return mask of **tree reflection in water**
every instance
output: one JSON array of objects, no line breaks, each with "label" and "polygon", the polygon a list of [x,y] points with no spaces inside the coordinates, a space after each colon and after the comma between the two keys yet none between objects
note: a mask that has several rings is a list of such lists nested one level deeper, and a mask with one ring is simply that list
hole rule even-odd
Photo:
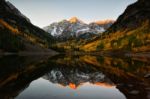
[{"label": "tree reflection in water", "polygon": [[96,85],[108,87],[115,86],[125,95],[127,99],[149,99],[150,97],[150,80],[148,74],[149,76],[150,70],[150,62],[143,58],[142,59],[136,58],[121,58],[115,57],[93,56],[86,55],[80,56],[76,56],[62,55],[60,56],[49,57],[47,56],[13,56],[8,56],[0,57],[0,98],[3,99],[7,99],[9,98],[18,96],[24,89],[28,88],[29,85],[32,81],[41,77],[48,80],[53,83],[59,84],[63,86],[68,86],[74,89],[78,89],[81,86],[88,82],[88,83]]}]

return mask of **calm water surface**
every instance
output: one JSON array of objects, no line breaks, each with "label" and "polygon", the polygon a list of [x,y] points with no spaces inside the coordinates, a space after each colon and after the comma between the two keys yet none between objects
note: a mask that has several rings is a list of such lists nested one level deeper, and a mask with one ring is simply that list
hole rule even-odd
[{"label": "calm water surface", "polygon": [[51,57],[45,56],[6,56],[0,57],[0,99],[8,99],[12,98],[19,99],[150,99],[150,63],[147,58],[121,58],[115,57],[93,56],[85,55],[79,56],[62,55],[56,56]]}]

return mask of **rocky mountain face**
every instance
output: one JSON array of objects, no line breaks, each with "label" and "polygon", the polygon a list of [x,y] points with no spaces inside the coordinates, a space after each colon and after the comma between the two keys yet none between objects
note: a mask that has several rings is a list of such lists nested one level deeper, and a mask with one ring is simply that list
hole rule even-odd
[{"label": "rocky mountain face", "polygon": [[129,29],[133,29],[137,28],[143,24],[143,22],[148,21],[150,21],[150,1],[148,0],[139,0],[133,4],[129,5],[126,9],[122,15],[121,14],[115,23],[114,23],[108,31],[109,32],[115,32],[121,30]]},{"label": "rocky mountain face", "polygon": [[33,25],[28,18],[21,13],[18,9],[9,2],[4,0],[0,0],[0,30],[1,34],[0,39],[0,49],[4,51],[11,51],[9,52],[15,51],[26,50],[26,51],[38,50],[38,48],[41,52],[43,49],[47,49],[51,44],[54,41],[52,37],[49,33],[47,33],[41,29]]},{"label": "rocky mountain face", "polygon": [[55,37],[59,38],[68,39],[73,37],[78,38],[86,38],[84,39],[91,37],[93,35],[97,35],[103,32],[109,27],[112,25],[112,22],[109,22],[105,24],[98,24],[95,22],[88,24],[87,24],[80,20],[76,17],[74,17],[69,20],[64,20],[60,22],[56,22],[49,25],[51,26],[47,26],[43,28],[44,30],[48,32]]}]

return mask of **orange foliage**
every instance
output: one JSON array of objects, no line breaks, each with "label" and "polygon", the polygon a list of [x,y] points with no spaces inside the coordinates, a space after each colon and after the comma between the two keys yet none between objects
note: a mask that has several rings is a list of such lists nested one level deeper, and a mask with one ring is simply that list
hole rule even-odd
[{"label": "orange foliage", "polygon": [[16,34],[20,34],[17,28],[15,28],[10,25],[6,22],[1,19],[0,20],[0,24],[1,24],[5,27],[9,29],[11,32],[12,30],[12,33]]},{"label": "orange foliage", "polygon": [[94,56],[86,55],[82,57],[79,58],[85,62],[90,63],[88,64],[96,65],[96,66],[100,65],[99,62],[98,62],[96,57]]}]

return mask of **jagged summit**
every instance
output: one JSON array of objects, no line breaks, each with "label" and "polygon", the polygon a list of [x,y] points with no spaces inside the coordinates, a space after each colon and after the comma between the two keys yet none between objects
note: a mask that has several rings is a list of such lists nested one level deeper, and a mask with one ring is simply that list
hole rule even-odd
[{"label": "jagged summit", "polygon": [[101,25],[100,23],[98,24],[95,22],[94,22],[87,24],[82,21],[78,18],[77,17],[73,17],[68,20],[63,20],[59,22],[55,22],[51,24],[50,25],[43,28],[45,31],[49,33],[55,37],[62,39],[68,39],[73,37],[74,38],[80,38],[87,39],[93,37],[91,36],[96,36],[103,32],[113,24],[114,22],[113,20],[109,20],[101,21]]}]

